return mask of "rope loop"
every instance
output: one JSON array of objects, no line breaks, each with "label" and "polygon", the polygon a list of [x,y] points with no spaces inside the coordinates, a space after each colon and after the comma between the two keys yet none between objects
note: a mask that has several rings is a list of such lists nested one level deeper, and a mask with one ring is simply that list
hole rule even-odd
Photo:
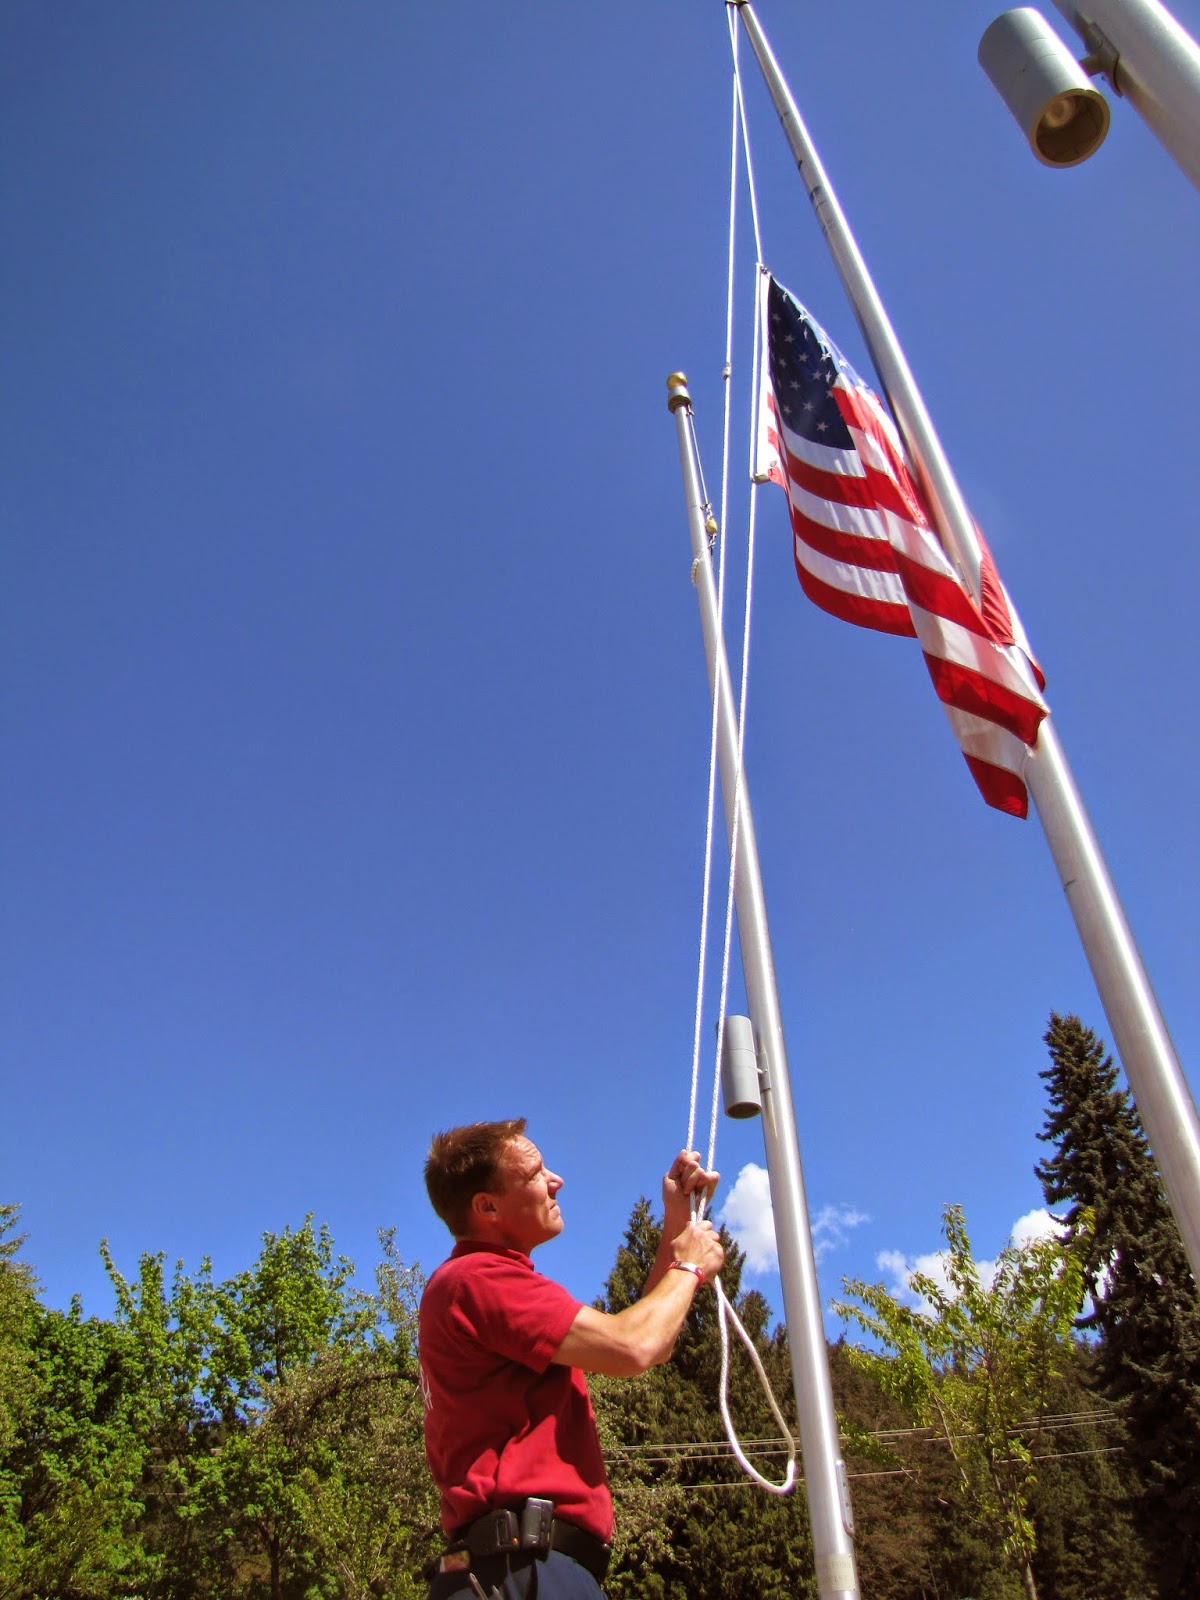
[{"label": "rope loop", "polygon": [[[766,1491],[781,1497],[791,1493],[796,1481],[797,1445],[774,1394],[757,1349],[725,1293],[720,1276],[713,1279],[717,1298],[721,1354],[719,1405],[722,1419],[733,1454],[745,1473]],[[782,1482],[776,1483],[762,1475],[752,1464],[741,1447],[730,1413],[728,1393],[730,1365],[730,1323],[746,1350],[757,1377],[788,1447],[788,1458]]]}]

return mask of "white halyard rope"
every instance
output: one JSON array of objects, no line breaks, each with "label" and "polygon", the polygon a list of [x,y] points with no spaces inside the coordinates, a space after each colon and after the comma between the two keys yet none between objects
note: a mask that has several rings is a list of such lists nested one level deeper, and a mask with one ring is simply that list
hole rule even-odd
[{"label": "white halyard rope", "polygon": [[[720,1412],[732,1452],[745,1473],[767,1491],[781,1497],[790,1493],[795,1484],[797,1455],[796,1442],[774,1394],[757,1349],[728,1301],[719,1277],[715,1281],[721,1349],[721,1366],[719,1396]],[[728,1395],[730,1354],[728,1325],[730,1320],[747,1352],[776,1422],[787,1445],[788,1457],[782,1482],[777,1483],[763,1476],[751,1463],[741,1445],[729,1411]]]},{"label": "white halyard rope", "polygon": [[[722,536],[727,524],[729,442],[731,423],[731,379],[734,326],[734,300],[737,178],[738,172],[739,90],[735,75],[733,95],[727,273],[726,337],[725,342],[723,444],[717,595],[717,634],[723,634],[727,540]],[[707,964],[708,918],[711,895],[712,862],[720,716],[720,696],[714,691],[711,725],[701,917],[693,1040],[693,1051],[686,1148],[693,1149],[698,1100],[705,977]],[[715,1110],[711,1120],[707,1165],[712,1166],[715,1152],[716,1124]],[[701,468],[701,490],[706,511],[711,511]],[[688,409],[688,425],[694,436],[694,417]],[[718,1013],[723,1027],[724,1005]],[[693,449],[694,459],[700,460],[699,450]],[[718,1061],[721,1040],[718,1033]]]},{"label": "white halyard rope", "polygon": [[741,143],[746,165],[747,181],[756,251],[756,259],[761,262],[763,258],[762,242],[749,139],[740,71],[738,44],[740,35],[736,15],[736,6],[727,5],[727,20],[730,36],[735,100],[741,133]]},{"label": "white halyard rope", "polygon": [[[721,1352],[719,1407],[731,1449],[743,1471],[764,1490],[780,1496],[791,1492],[796,1478],[797,1445],[773,1392],[757,1349],[728,1299],[719,1276],[714,1280]],[[723,635],[729,488],[735,283],[736,205],[739,168],[739,142],[745,154],[757,258],[761,262],[762,250],[738,60],[738,25],[732,6],[727,8],[733,64],[733,108],[731,146],[726,342],[723,374],[725,382],[717,599],[718,631]],[[706,1167],[714,1166],[720,1101],[720,1070],[731,959],[738,841],[741,823],[742,773],[748,682],[757,496],[752,485],[748,521],[747,570],[737,726],[737,753],[718,1013],[716,1049]],[[730,1325],[746,1350],[774,1417],[787,1443],[788,1458],[782,1482],[777,1483],[763,1476],[750,1462],[738,1438],[729,1407]],[[687,1147],[694,1148],[707,950],[720,718],[720,694],[714,687],[706,820],[703,887]],[[758,318],[756,305],[752,389],[757,391]],[[694,1206],[696,1217],[703,1216],[708,1201],[701,1197]],[[710,511],[706,490],[701,479],[706,511]]]}]

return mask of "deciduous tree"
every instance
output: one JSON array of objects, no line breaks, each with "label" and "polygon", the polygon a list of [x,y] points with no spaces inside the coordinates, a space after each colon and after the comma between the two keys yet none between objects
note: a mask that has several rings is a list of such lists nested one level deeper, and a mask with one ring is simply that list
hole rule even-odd
[{"label": "deciduous tree", "polygon": [[1038,1600],[1033,1561],[1036,1540],[1031,1501],[1036,1483],[1035,1443],[1053,1386],[1068,1364],[1073,1323],[1082,1299],[1082,1217],[1079,1247],[1070,1248],[1051,1237],[1020,1247],[1010,1243],[998,1258],[992,1282],[985,1284],[977,1270],[961,1208],[950,1205],[944,1214],[946,1286],[926,1274],[912,1274],[909,1286],[926,1304],[915,1310],[881,1285],[849,1280],[845,1290],[860,1304],[841,1303],[835,1308],[883,1348],[856,1348],[851,1358],[920,1425],[935,1429],[955,1460],[960,1508],[1007,1554],[1029,1600]]}]

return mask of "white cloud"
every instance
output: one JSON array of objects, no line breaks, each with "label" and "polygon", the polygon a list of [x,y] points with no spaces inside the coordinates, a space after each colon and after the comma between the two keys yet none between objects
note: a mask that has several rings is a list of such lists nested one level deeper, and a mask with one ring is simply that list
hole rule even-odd
[{"label": "white cloud", "polygon": [[[897,1250],[883,1250],[875,1257],[878,1268],[889,1276],[891,1294],[906,1301],[922,1314],[930,1314],[933,1308],[924,1297],[914,1294],[911,1287],[912,1277],[919,1274],[928,1278],[948,1294],[952,1293],[947,1270],[948,1254],[943,1250],[911,1258]],[[1010,1230],[1010,1241],[1020,1249],[1044,1238],[1060,1236],[1066,1229],[1043,1208],[1037,1208],[1019,1217]],[[977,1258],[974,1263],[980,1282],[987,1287],[991,1287],[996,1275],[999,1258]]]},{"label": "white cloud", "polygon": [[876,1265],[890,1277],[890,1291],[898,1299],[906,1301],[922,1314],[932,1314],[932,1306],[928,1300],[912,1291],[911,1285],[912,1277],[918,1274],[929,1278],[942,1289],[949,1289],[946,1252],[940,1251],[911,1258],[896,1250],[880,1251],[876,1258]]},{"label": "white cloud", "polygon": [[748,1163],[741,1170],[726,1199],[720,1218],[746,1254],[746,1264],[752,1272],[761,1273],[777,1270],[778,1259],[767,1170],[754,1163]]},{"label": "white cloud", "polygon": [[868,1214],[861,1212],[849,1205],[832,1204],[823,1206],[812,1221],[811,1228],[816,1259],[820,1261],[833,1250],[845,1244],[848,1240],[850,1231],[871,1219]]},{"label": "white cloud", "polygon": [[[751,1272],[759,1274],[778,1270],[778,1258],[767,1170],[754,1163],[749,1163],[741,1169],[719,1216],[746,1255],[746,1264]],[[834,1204],[822,1207],[811,1222],[814,1250],[818,1260],[845,1243],[851,1230],[870,1218],[850,1205]]]},{"label": "white cloud", "polygon": [[1012,1242],[1021,1248],[1046,1237],[1062,1237],[1066,1231],[1066,1225],[1053,1217],[1045,1208],[1037,1208],[1025,1214],[1014,1223],[1011,1234]]}]

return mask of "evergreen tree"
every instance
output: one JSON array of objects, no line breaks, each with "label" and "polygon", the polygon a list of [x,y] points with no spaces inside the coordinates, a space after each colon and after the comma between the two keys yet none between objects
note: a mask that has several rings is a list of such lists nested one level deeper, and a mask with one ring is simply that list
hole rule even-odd
[{"label": "evergreen tree", "polygon": [[1097,1403],[1092,1379],[1096,1353],[1094,1346],[1078,1338],[1071,1347],[1071,1361],[1054,1385],[1049,1400],[1050,1414],[1040,1432],[1037,1447],[1038,1480],[1032,1503],[1038,1542],[1034,1562],[1039,1592],[1052,1600],[1139,1600],[1150,1593],[1142,1544],[1133,1526],[1129,1503],[1136,1476],[1127,1458],[1125,1427],[1109,1406]]},{"label": "evergreen tree", "polygon": [[1128,1452],[1141,1480],[1135,1510],[1147,1547],[1151,1573],[1163,1600],[1189,1600],[1200,1592],[1200,1299],[1136,1110],[1102,1041],[1076,1017],[1052,1014],[1046,1038],[1052,1065],[1042,1072],[1051,1106],[1041,1137],[1056,1150],[1036,1168],[1048,1205],[1070,1204],[1065,1218],[1073,1234],[1085,1209],[1093,1218],[1084,1270],[1094,1309],[1083,1323],[1100,1334],[1094,1379],[1101,1392],[1118,1407],[1128,1430]]}]

